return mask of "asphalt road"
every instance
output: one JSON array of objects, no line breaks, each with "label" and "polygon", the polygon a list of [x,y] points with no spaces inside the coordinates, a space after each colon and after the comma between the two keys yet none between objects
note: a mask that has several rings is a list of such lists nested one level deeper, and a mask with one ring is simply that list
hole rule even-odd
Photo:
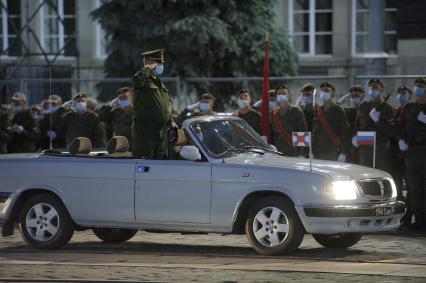
[{"label": "asphalt road", "polygon": [[287,256],[267,257],[258,255],[251,248],[245,236],[160,234],[140,232],[128,242],[119,244],[105,244],[96,238],[91,231],[76,232],[70,244],[59,250],[53,251],[38,251],[27,247],[16,229],[14,237],[0,238],[0,282],[138,282],[142,281],[163,282],[249,281],[310,282],[426,282],[426,234],[401,231],[383,234],[367,235],[355,246],[347,250],[335,250],[323,248],[315,242],[311,236],[306,235],[303,244],[297,252]]}]

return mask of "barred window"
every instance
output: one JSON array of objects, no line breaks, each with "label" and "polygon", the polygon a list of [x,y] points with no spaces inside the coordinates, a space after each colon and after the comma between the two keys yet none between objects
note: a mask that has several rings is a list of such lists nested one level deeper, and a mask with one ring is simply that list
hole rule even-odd
[{"label": "barred window", "polygon": [[1,0],[0,17],[0,32],[1,57],[13,57],[22,55],[22,42],[18,34],[21,27],[21,1],[17,0]]}]

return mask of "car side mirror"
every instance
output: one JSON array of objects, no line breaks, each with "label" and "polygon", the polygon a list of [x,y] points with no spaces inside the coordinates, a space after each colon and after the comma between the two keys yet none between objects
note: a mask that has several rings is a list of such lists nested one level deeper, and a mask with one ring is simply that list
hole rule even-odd
[{"label": "car side mirror", "polygon": [[196,161],[201,160],[201,155],[198,148],[196,146],[188,145],[184,145],[186,146],[182,146],[181,151],[180,149],[179,155],[184,159],[192,161]]}]

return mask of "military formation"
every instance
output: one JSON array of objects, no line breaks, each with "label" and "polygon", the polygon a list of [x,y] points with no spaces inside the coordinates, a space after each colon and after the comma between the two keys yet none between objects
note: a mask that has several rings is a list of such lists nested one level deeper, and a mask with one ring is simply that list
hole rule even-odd
[{"label": "military formation", "polygon": [[[317,87],[309,82],[300,89],[300,98],[296,101],[287,85],[281,85],[269,91],[269,112],[270,142],[281,152],[287,156],[309,158],[309,152],[304,148],[292,146],[291,132],[312,132],[312,152],[314,158],[342,162],[348,162],[373,167],[373,151],[371,145],[358,145],[357,138],[357,131],[374,131],[376,135],[376,150],[375,167],[391,174],[397,186],[399,200],[405,200],[409,208],[402,224],[414,230],[426,229],[426,98],[425,89],[426,79],[415,79],[413,88],[403,85],[396,90],[399,105],[396,109],[387,102],[389,97],[384,95],[384,84],[378,79],[370,79],[367,89],[360,85],[354,85],[349,90],[351,107],[344,107],[336,101],[337,90],[332,82],[324,81]],[[197,102],[188,106],[180,113],[176,113],[167,89],[160,78],[164,68],[164,49],[142,53],[143,63],[141,68],[132,78],[132,88],[124,87],[117,90],[117,95],[110,103],[99,107],[84,93],[78,93],[69,101],[63,103],[59,95],[51,95],[37,107],[28,107],[25,94],[17,92],[11,98],[9,107],[0,106],[0,153],[17,153],[66,148],[75,137],[88,137],[94,146],[101,149],[112,136],[125,136],[129,141],[132,153],[137,157],[160,159],[165,157],[165,140],[167,129],[181,126],[183,121],[191,117],[210,115],[218,115],[215,111],[216,99],[214,95],[208,92],[202,93]],[[260,109],[262,101],[254,102],[252,93],[247,89],[242,88],[236,92],[234,99],[238,109],[231,115],[244,119],[253,129],[262,134]],[[403,188],[407,189],[407,194],[403,196]]]}]

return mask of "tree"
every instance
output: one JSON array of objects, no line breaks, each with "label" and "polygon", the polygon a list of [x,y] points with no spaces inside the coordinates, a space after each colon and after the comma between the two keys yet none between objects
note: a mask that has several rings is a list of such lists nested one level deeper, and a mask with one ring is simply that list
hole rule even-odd
[{"label": "tree", "polygon": [[[297,56],[286,32],[278,28],[274,24],[273,0],[231,0],[227,1],[211,0],[152,0],[148,1],[128,0],[112,0],[105,3],[91,14],[94,19],[98,20],[110,39],[108,48],[109,53],[104,66],[107,77],[129,77],[140,68],[142,62],[140,54],[142,51],[161,48],[166,48],[166,55],[165,75],[186,77],[191,76],[218,76],[222,77],[243,76],[262,76],[263,48],[264,35],[267,30],[270,34],[270,72],[272,76],[291,75],[297,73]],[[99,97],[104,99],[108,97]]]}]

